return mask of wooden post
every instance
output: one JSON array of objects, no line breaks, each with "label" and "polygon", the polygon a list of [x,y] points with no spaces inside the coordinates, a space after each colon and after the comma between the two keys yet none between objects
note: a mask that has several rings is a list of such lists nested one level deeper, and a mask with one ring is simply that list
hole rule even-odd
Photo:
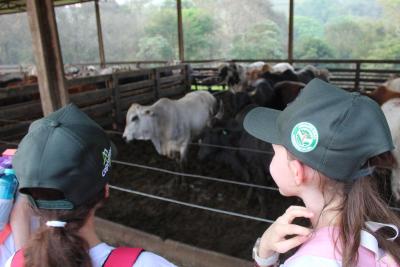
[{"label": "wooden post", "polygon": [[356,66],[355,80],[354,89],[355,91],[359,91],[360,89],[360,80],[361,64],[362,63],[358,62],[357,61]]},{"label": "wooden post", "polygon": [[293,39],[294,17],[294,0],[290,0],[289,3],[289,16],[288,41],[288,62],[291,64],[293,64]]},{"label": "wooden post", "polygon": [[112,93],[115,111],[115,115],[116,125],[117,129],[120,129],[122,124],[123,124],[123,119],[121,107],[121,102],[120,91],[118,74],[117,73],[113,73],[115,74],[112,74]]},{"label": "wooden post", "polygon": [[[190,68],[189,64],[185,64],[183,69],[184,73],[184,81],[185,93],[190,91],[191,89],[191,75]],[[196,89],[197,91],[197,86]]]},{"label": "wooden post", "polygon": [[178,19],[177,17],[178,29],[178,36],[179,54],[179,59],[181,63],[183,63],[185,59],[184,52],[184,45],[183,28],[182,15],[182,11],[181,0],[177,0],[176,5],[177,3],[177,13]]},{"label": "wooden post", "polygon": [[64,68],[59,41],[54,9],[53,4],[53,0],[27,0],[27,9],[28,17],[33,43],[33,47],[38,75],[39,92],[40,92],[43,113],[45,116],[54,111],[66,105],[69,101],[69,96],[65,85]]},{"label": "wooden post", "polygon": [[98,45],[99,49],[100,65],[101,68],[105,68],[105,56],[103,39],[102,30],[100,13],[98,0],[95,0],[95,5],[96,23],[97,27]]},{"label": "wooden post", "polygon": [[154,68],[153,71],[153,76],[152,74],[154,81],[154,96],[155,100],[158,100],[160,96],[160,70],[159,72],[158,68]]}]

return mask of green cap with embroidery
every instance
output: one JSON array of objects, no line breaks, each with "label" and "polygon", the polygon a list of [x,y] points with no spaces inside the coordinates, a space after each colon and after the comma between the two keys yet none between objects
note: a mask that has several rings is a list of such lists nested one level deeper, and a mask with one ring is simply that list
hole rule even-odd
[{"label": "green cap with embroidery", "polygon": [[343,181],[350,181],[369,174],[372,170],[363,168],[369,158],[394,149],[389,127],[382,111],[378,104],[369,98],[356,92],[348,92],[328,83],[318,79],[314,79],[309,82],[296,99],[282,111],[259,107],[251,110],[245,117],[244,124],[246,131],[257,138],[270,143],[282,145],[299,160],[333,179]]},{"label": "green cap with embroidery", "polygon": [[111,177],[111,167],[112,145],[107,135],[101,127],[73,104],[70,104],[45,117],[32,123],[27,134],[20,143],[13,159],[13,164],[19,184],[19,191],[29,195],[29,189],[38,188],[53,189],[62,193],[64,198],[59,200],[31,199],[34,205],[43,209],[73,209],[91,199],[94,195],[102,190]]}]

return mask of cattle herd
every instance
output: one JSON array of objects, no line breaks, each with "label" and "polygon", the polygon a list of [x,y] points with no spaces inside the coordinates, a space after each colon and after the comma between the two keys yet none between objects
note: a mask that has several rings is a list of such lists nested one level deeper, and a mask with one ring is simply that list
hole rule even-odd
[{"label": "cattle herd", "polygon": [[[201,84],[213,84],[224,85],[229,89],[213,93],[206,91],[194,91],[177,100],[162,98],[150,106],[143,106],[136,103],[132,104],[127,113],[125,130],[123,136],[128,142],[134,139],[143,140],[151,140],[157,152],[161,155],[176,159],[181,165],[185,162],[189,145],[194,142],[199,142],[198,158],[193,160],[205,161],[209,160],[226,166],[234,171],[238,178],[250,183],[263,184],[270,183],[269,174],[267,167],[273,153],[271,145],[260,141],[247,134],[242,127],[244,117],[249,110],[257,106],[269,107],[273,109],[282,110],[295,99],[308,82],[316,77],[330,83],[330,72],[326,69],[320,69],[310,64],[300,69],[296,69],[288,63],[280,63],[273,65],[262,62],[255,62],[247,65],[230,62],[221,64],[218,68],[217,75],[203,79]],[[393,155],[398,163],[391,174],[391,189],[396,201],[400,200],[400,78],[393,77],[372,91],[360,93],[371,98],[381,106],[389,124],[395,146]],[[115,72],[131,70],[130,67],[123,67],[117,66],[100,69],[93,66],[80,67],[72,65],[65,65],[66,78],[107,74]],[[23,82],[28,84],[37,83],[36,68],[32,67],[28,72],[20,74],[9,74],[0,76],[0,87],[10,86]],[[256,192],[260,203],[264,204],[263,194]],[[260,205],[262,212],[266,206]],[[234,150],[226,147],[239,148]],[[82,87],[77,89],[82,92]],[[75,90],[71,87],[70,92]]]},{"label": "cattle herd", "polygon": [[[297,97],[306,84],[314,78],[318,78],[329,82],[330,75],[328,70],[309,65],[299,70],[295,70],[292,65],[285,63],[279,63],[273,66],[262,62],[256,62],[246,66],[235,63],[224,63],[218,69],[218,76],[208,78],[219,84],[227,85],[228,90],[212,93],[205,91],[194,91],[177,100],[163,98],[150,106],[144,106],[134,103],[127,112],[126,125],[123,137],[128,141],[135,139],[144,140],[151,140],[158,153],[181,162],[185,161],[189,144],[196,141],[199,143],[198,158],[193,160],[203,161],[208,160],[224,165],[232,169],[238,177],[246,182],[262,185],[271,183],[268,167],[273,155],[272,145],[260,141],[247,134],[242,125],[245,114],[254,107],[259,106],[282,110]],[[391,180],[391,188],[396,201],[400,199],[400,78],[393,78],[370,92],[361,92],[380,104],[388,121],[396,148],[392,153],[399,164],[392,171]],[[267,211],[264,199],[265,192],[255,192],[260,203],[260,213],[263,214]]]}]

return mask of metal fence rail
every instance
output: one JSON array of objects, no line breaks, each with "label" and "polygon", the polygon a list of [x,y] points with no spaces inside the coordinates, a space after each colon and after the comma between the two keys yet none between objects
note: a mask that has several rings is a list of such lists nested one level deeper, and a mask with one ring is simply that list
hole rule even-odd
[{"label": "metal fence rail", "polygon": [[146,197],[172,203],[185,206],[204,210],[232,216],[237,217],[263,222],[271,223],[275,222],[272,220],[266,219],[243,214],[214,208],[198,205],[186,202],[176,200],[168,198],[158,196],[146,193],[128,189],[111,185],[110,184],[110,188],[121,191]]},{"label": "metal fence rail", "polygon": [[[230,150],[245,151],[257,153],[266,154],[270,154],[270,155],[274,154],[274,152],[255,149],[243,147],[224,146],[211,144],[205,143],[196,143],[190,142],[189,145],[200,146],[210,147],[226,149]],[[107,134],[108,133],[119,135],[120,135],[124,134],[118,131],[106,130]]]},{"label": "metal fence rail", "polygon": [[156,171],[169,174],[186,177],[201,179],[219,182],[224,183],[250,187],[254,188],[278,191],[278,189],[274,187],[272,187],[260,185],[249,183],[239,182],[225,179],[206,176],[201,175],[191,174],[180,172],[172,171],[160,168],[143,165],[127,162],[115,160],[112,160],[113,163],[119,164],[127,166],[136,167],[144,169]]}]

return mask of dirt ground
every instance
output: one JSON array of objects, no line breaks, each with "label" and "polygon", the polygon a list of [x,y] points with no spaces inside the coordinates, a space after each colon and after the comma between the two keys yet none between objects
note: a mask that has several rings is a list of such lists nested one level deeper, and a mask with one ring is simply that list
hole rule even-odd
[{"label": "dirt ground", "polygon": [[[203,248],[247,259],[251,259],[251,250],[256,237],[262,234],[268,223],[254,221],[230,216],[169,203],[114,190],[111,190],[110,202],[97,214],[101,217],[157,235],[164,239],[168,238]],[[171,187],[171,183],[177,176],[113,163],[113,177],[111,184],[122,187],[195,204],[258,217],[259,213],[259,204],[254,193],[248,202],[246,196],[248,191],[247,187],[189,178],[185,180],[188,185],[186,189],[175,185]],[[179,171],[181,167],[174,161],[158,155],[151,143],[146,141],[137,141],[127,144],[117,135],[110,135],[118,148],[118,160]],[[212,162],[199,163],[196,158],[198,146],[191,146],[189,150],[189,160],[184,172],[227,179],[238,180],[229,168],[218,163]],[[281,197],[277,191],[266,191],[269,210],[266,218],[274,219],[278,216],[291,204],[300,204],[299,200],[293,199],[288,200]],[[272,180],[268,184],[273,185]]]},{"label": "dirt ground", "polygon": [[[116,222],[154,234],[166,239],[171,239],[206,249],[245,259],[251,259],[251,252],[255,239],[262,234],[269,224],[230,216],[183,206],[119,191],[111,190],[111,196],[106,206],[99,211],[98,216]],[[249,201],[246,197],[248,191],[246,187],[196,179],[197,178],[186,178],[187,188],[170,185],[177,176],[113,163],[113,177],[111,184],[125,188],[195,204],[259,217],[259,204],[254,193]],[[136,141],[126,144],[119,135],[110,135],[118,148],[118,160],[178,171],[181,169],[176,162],[158,155],[150,142],[142,141]],[[197,159],[198,146],[190,146],[188,163],[184,172],[234,180],[238,180],[230,168],[215,162],[200,163]],[[286,208],[293,204],[302,205],[301,200],[294,198],[284,198],[276,191],[264,190],[267,197],[268,214],[264,217],[273,220],[283,213]],[[266,185],[273,185],[273,181],[266,177]]]}]

